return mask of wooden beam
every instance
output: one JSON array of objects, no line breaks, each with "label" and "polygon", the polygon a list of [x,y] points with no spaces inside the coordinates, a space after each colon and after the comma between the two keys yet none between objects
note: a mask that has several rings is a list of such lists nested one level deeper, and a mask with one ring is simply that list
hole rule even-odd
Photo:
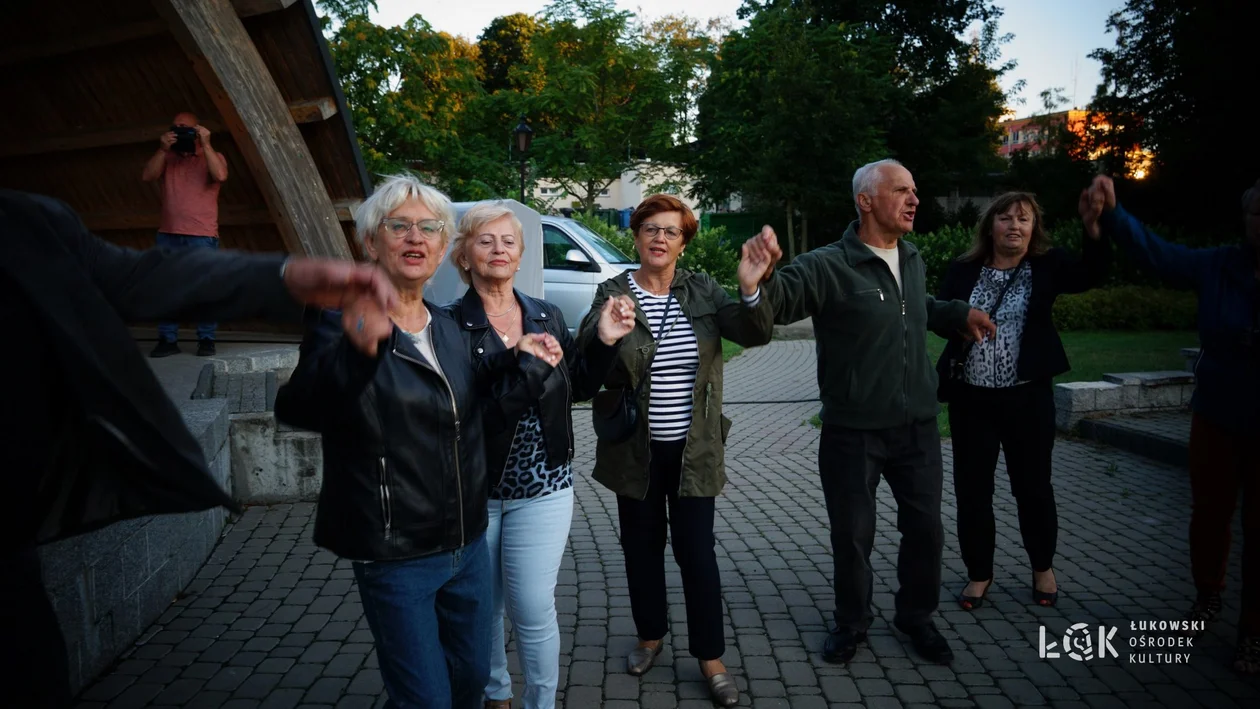
[{"label": "wooden beam", "polygon": [[290,102],[288,108],[295,122],[301,124],[318,122],[329,119],[337,114],[338,110],[335,99],[331,97],[321,97],[316,99]]},{"label": "wooden beam", "polygon": [[363,200],[355,199],[334,202],[334,206],[340,222],[354,222],[354,212]]},{"label": "wooden beam", "polygon": [[[151,124],[149,125],[98,130],[94,129],[80,130],[53,136],[16,139],[18,136],[0,136],[0,158],[25,155],[32,155],[142,143],[154,141],[169,128],[169,124]],[[316,99],[293,101],[287,105],[295,123],[311,123],[328,119],[337,113],[336,101],[330,97],[321,97]],[[201,122],[213,133],[221,132],[224,126],[216,120],[208,119]]]},{"label": "wooden beam", "polygon": [[[156,148],[160,136],[171,128],[169,123],[98,130],[83,130],[47,137],[0,142],[0,158],[25,155],[35,155],[152,142]],[[221,132],[223,128],[219,121],[205,120],[201,122],[213,133]]]},{"label": "wooden beam", "polygon": [[32,60],[60,56],[86,50],[118,44],[136,39],[158,35],[166,32],[166,25],[160,20],[150,20],[118,25],[106,25],[94,31],[76,32],[65,33],[45,38],[41,41],[15,43],[0,47],[0,67]]},{"label": "wooden beam", "polygon": [[[158,19],[128,23],[121,25],[107,25],[94,31],[67,33],[44,38],[37,42],[22,42],[0,47],[0,67],[30,60],[60,56],[90,49],[114,45],[136,39],[159,35],[167,31],[166,23]],[[247,17],[283,10],[294,4],[297,0],[232,0],[232,5],[238,16]]]},{"label": "wooden beam", "polygon": [[[161,212],[141,212],[137,213],[119,212],[88,212],[80,215],[89,231],[105,231],[147,229],[155,230],[161,225]],[[247,226],[268,224],[272,222],[269,210],[261,208],[226,208],[220,210],[218,220],[219,226]]]},{"label": "wooden beam", "polygon": [[231,0],[231,4],[236,13],[240,17],[246,17],[273,12],[285,9],[292,5],[297,0]]},{"label": "wooden beam", "polygon": [[192,63],[193,69],[209,94],[263,194],[281,236],[289,253],[348,258],[352,255],[324,183],[282,95],[229,0],[202,0],[196,3],[179,0],[151,0]]}]

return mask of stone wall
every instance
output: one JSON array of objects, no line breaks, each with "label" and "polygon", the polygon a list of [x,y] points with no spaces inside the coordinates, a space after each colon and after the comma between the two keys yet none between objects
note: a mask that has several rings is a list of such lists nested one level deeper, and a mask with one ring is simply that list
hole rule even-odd
[{"label": "stone wall", "polygon": [[1186,371],[1151,372],[1105,374],[1102,382],[1076,382],[1057,384],[1054,388],[1058,430],[1071,433],[1082,420],[1120,414],[1157,411],[1172,411],[1188,407],[1194,391],[1194,375]]},{"label": "stone wall", "polygon": [[[76,693],[138,638],[194,578],[220,538],[228,512],[219,508],[199,513],[153,516],[122,522],[97,531],[43,547],[44,579],[68,645],[72,688]],[[226,489],[230,478],[228,438],[229,422],[226,401],[219,399],[177,401],[186,424],[199,441],[215,479]]]}]

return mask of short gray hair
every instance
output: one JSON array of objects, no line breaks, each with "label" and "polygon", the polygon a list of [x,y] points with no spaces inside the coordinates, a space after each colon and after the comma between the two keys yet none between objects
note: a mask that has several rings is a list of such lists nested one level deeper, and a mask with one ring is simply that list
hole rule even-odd
[{"label": "short gray hair", "polygon": [[468,240],[488,224],[505,217],[510,218],[510,223],[517,236],[520,254],[524,254],[525,242],[523,235],[523,225],[506,201],[497,200],[478,203],[469,208],[460,220],[456,237],[452,250],[452,260],[462,281],[467,284],[471,283],[470,271],[464,269],[459,262],[459,257],[464,255]]},{"label": "short gray hair", "polygon": [[436,189],[425,184],[412,174],[402,173],[388,176],[377,186],[372,195],[359,205],[355,211],[355,234],[361,244],[365,243],[389,214],[410,200],[417,200],[444,223],[442,231],[442,249],[446,248],[455,225],[455,211],[450,198]]},{"label": "short gray hair", "polygon": [[872,194],[878,183],[881,176],[881,169],[885,166],[895,166],[904,167],[900,162],[894,159],[888,158],[866,164],[857,169],[854,174],[852,183],[854,204],[859,216],[861,212],[858,202],[858,194]]}]

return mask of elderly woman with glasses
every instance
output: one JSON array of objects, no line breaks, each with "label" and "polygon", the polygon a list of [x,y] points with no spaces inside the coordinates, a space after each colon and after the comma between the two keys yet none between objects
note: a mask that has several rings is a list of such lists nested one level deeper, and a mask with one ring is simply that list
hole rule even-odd
[{"label": "elderly woman with glasses", "polygon": [[738,704],[737,686],[721,660],[725,650],[720,581],[714,538],[715,499],[725,485],[724,446],[731,422],[722,415],[723,337],[745,346],[765,345],[772,337],[772,314],[768,304],[760,299],[758,285],[772,264],[768,258],[757,260],[746,245],[737,273],[742,300],[731,297],[711,276],[678,268],[678,260],[698,230],[697,218],[683,202],[669,195],[653,195],[640,204],[629,219],[641,265],[601,284],[579,332],[579,345],[586,346],[599,335],[598,316],[609,299],[629,296],[637,304],[635,328],[623,339],[615,365],[595,403],[596,411],[617,410],[626,396],[637,413],[629,431],[610,437],[608,427],[598,440],[594,478],[616,494],[632,612],[640,642],[626,660],[630,675],[646,674],[662,651],[668,624],[664,554],[668,529],[682,578],[691,656],[697,658],[713,699],[723,707]]},{"label": "elderly woman with glasses", "polygon": [[599,314],[598,336],[589,341],[584,351],[577,348],[558,307],[515,290],[514,282],[525,247],[521,223],[506,202],[484,202],[471,207],[462,218],[450,257],[463,281],[472,287],[449,308],[457,323],[466,330],[473,362],[484,362],[510,348],[529,333],[547,333],[559,340],[565,361],[546,378],[541,395],[531,403],[529,409],[497,434],[487,436],[490,487],[488,541],[492,572],[491,680],[485,690],[485,709],[510,709],[512,689],[505,646],[504,609],[513,622],[524,682],[523,705],[527,709],[554,708],[560,673],[560,639],[554,592],[573,514],[573,470],[574,440],[571,415],[572,402],[589,399],[598,391],[618,352],[619,340],[634,327],[634,304],[627,298],[609,299]]},{"label": "elderly woman with glasses", "polygon": [[352,562],[364,611],[375,641],[382,677],[392,706],[472,709],[480,706],[490,669],[491,573],[486,541],[488,484],[483,427],[491,431],[510,425],[535,401],[562,354],[553,336],[531,332],[481,366],[472,360],[467,335],[451,317],[423,299],[424,286],[443,259],[454,214],[449,198],[408,175],[386,179],[356,212],[356,231],[368,256],[384,271],[400,296],[389,311],[363,301],[311,319],[292,378],[278,393],[275,408],[278,420],[321,433],[324,467],[314,535],[315,543]]}]

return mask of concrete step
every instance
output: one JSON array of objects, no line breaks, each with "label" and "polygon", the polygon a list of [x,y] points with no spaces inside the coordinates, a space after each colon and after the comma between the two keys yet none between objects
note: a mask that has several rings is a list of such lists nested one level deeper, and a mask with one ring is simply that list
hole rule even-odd
[{"label": "concrete step", "polygon": [[1167,464],[1187,468],[1190,424],[1190,413],[1183,411],[1165,411],[1095,419],[1084,419],[1079,424],[1079,431],[1083,437]]}]

